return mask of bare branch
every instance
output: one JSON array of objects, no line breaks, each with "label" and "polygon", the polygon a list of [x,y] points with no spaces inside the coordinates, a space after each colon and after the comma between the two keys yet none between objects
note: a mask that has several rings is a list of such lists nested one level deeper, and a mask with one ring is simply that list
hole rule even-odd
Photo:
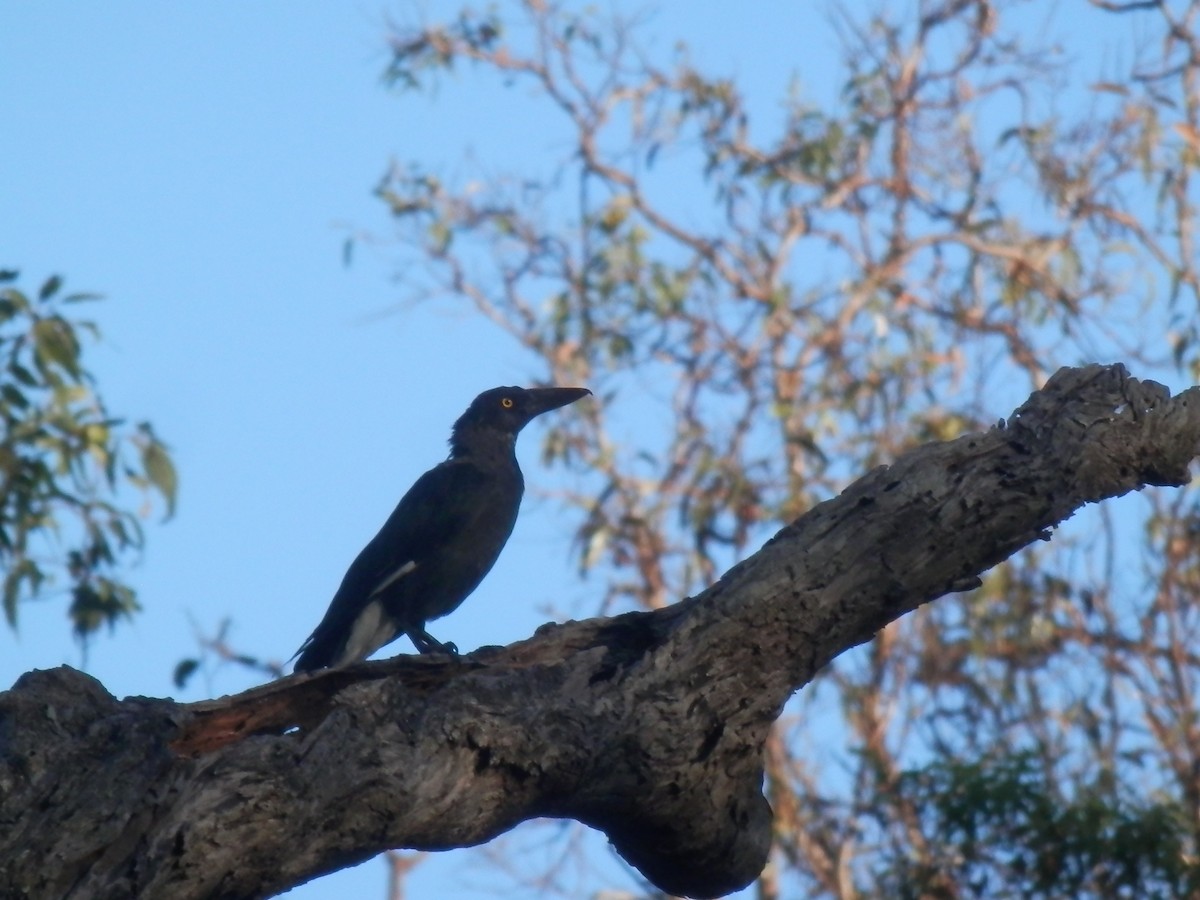
[{"label": "bare branch", "polygon": [[1182,485],[1200,443],[1200,387],[1171,398],[1162,386],[1133,379],[1118,365],[1061,370],[1008,420],[990,431],[917,448],[800,517],[705,592],[661,610],[544,627],[530,640],[453,659],[405,657],[288,679],[217,701],[187,705],[135,697],[118,703],[89,677],[66,669],[28,674],[0,699],[0,820],[10,824],[0,836],[1,893],[54,897],[72,890],[97,898],[263,896],[393,847],[435,850],[480,843],[536,815],[573,818],[604,831],[622,856],[665,892],[712,898],[756,879],[771,848],[774,818],[762,791],[764,744],[784,702],[838,655],[929,600],[971,585],[979,574],[1048,531],[1081,506],[1149,485]]}]

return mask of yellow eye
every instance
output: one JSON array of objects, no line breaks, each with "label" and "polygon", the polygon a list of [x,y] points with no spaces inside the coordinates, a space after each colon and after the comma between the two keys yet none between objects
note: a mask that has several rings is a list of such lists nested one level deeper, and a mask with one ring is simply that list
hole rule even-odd
[{"label": "yellow eye", "polygon": [[506,409],[512,408],[514,404],[512,399],[508,397],[503,397],[500,402],[502,407]]}]

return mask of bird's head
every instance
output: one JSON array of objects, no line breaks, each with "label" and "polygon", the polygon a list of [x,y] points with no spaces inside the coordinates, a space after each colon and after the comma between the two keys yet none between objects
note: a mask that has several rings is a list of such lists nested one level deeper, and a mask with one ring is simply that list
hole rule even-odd
[{"label": "bird's head", "polygon": [[451,439],[452,451],[464,450],[470,435],[486,432],[497,432],[513,437],[536,416],[571,403],[591,393],[589,389],[564,387],[528,388],[510,386],[491,389],[477,396],[465,413],[455,423]]}]

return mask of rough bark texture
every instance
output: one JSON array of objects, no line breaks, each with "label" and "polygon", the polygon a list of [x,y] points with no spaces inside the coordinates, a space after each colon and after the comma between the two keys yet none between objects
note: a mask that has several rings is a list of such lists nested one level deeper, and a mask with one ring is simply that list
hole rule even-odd
[{"label": "rough bark texture", "polygon": [[832,659],[922,603],[974,584],[980,573],[1038,538],[1081,506],[1148,485],[1183,485],[1200,442],[1200,387],[1173,398],[1160,385],[1134,380],[1119,366],[1063,369],[1007,421],[988,432],[922,447],[869,474],[787,527],[702,594],[656,612],[546,626],[528,641],[451,660],[405,657],[307,676],[295,676],[230,698],[190,705],[140,698],[117,701],[92,679],[68,668],[28,673],[0,698],[0,897],[201,898],[266,896],[393,847],[441,849],[481,843],[534,816],[571,817],[603,830],[623,856],[666,892],[708,898],[743,887],[761,872],[770,843],[771,811],[761,792],[763,740],[785,700]]}]

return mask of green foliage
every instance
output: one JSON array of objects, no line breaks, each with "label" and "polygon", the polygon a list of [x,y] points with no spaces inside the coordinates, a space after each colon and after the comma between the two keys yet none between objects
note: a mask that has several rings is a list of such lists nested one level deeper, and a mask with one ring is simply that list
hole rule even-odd
[{"label": "green foliage", "polygon": [[1011,757],[974,761],[940,760],[923,769],[907,772],[900,776],[896,790],[931,819],[924,831],[939,835],[941,844],[933,859],[900,861],[879,883],[889,897],[912,898],[949,896],[944,887],[951,882],[972,897],[1061,898],[1103,897],[1174,898],[1197,895],[1200,890],[1200,868],[1187,851],[1183,837],[1187,832],[1186,810],[1176,801],[1120,797],[1105,778],[1077,787],[1070,796],[1060,796],[1034,752],[1024,752]]},{"label": "green foliage", "polygon": [[200,660],[193,658],[186,658],[177,663],[173,673],[173,682],[176,687],[180,689],[184,688],[192,676],[200,666]]},{"label": "green foliage", "polygon": [[94,323],[68,315],[73,304],[100,299],[95,294],[63,294],[61,277],[49,277],[32,297],[17,286],[18,272],[3,270],[0,274],[0,518],[0,581],[5,619],[16,628],[19,603],[45,595],[49,588],[65,587],[71,595],[69,614],[76,635],[83,638],[139,609],[135,591],[118,577],[119,564],[144,544],[140,517],[126,505],[123,490],[130,485],[141,493],[154,492],[165,502],[168,518],[174,511],[178,480],[169,453],[147,422],[130,429],[107,411],[82,357],[86,341],[100,336]]}]

